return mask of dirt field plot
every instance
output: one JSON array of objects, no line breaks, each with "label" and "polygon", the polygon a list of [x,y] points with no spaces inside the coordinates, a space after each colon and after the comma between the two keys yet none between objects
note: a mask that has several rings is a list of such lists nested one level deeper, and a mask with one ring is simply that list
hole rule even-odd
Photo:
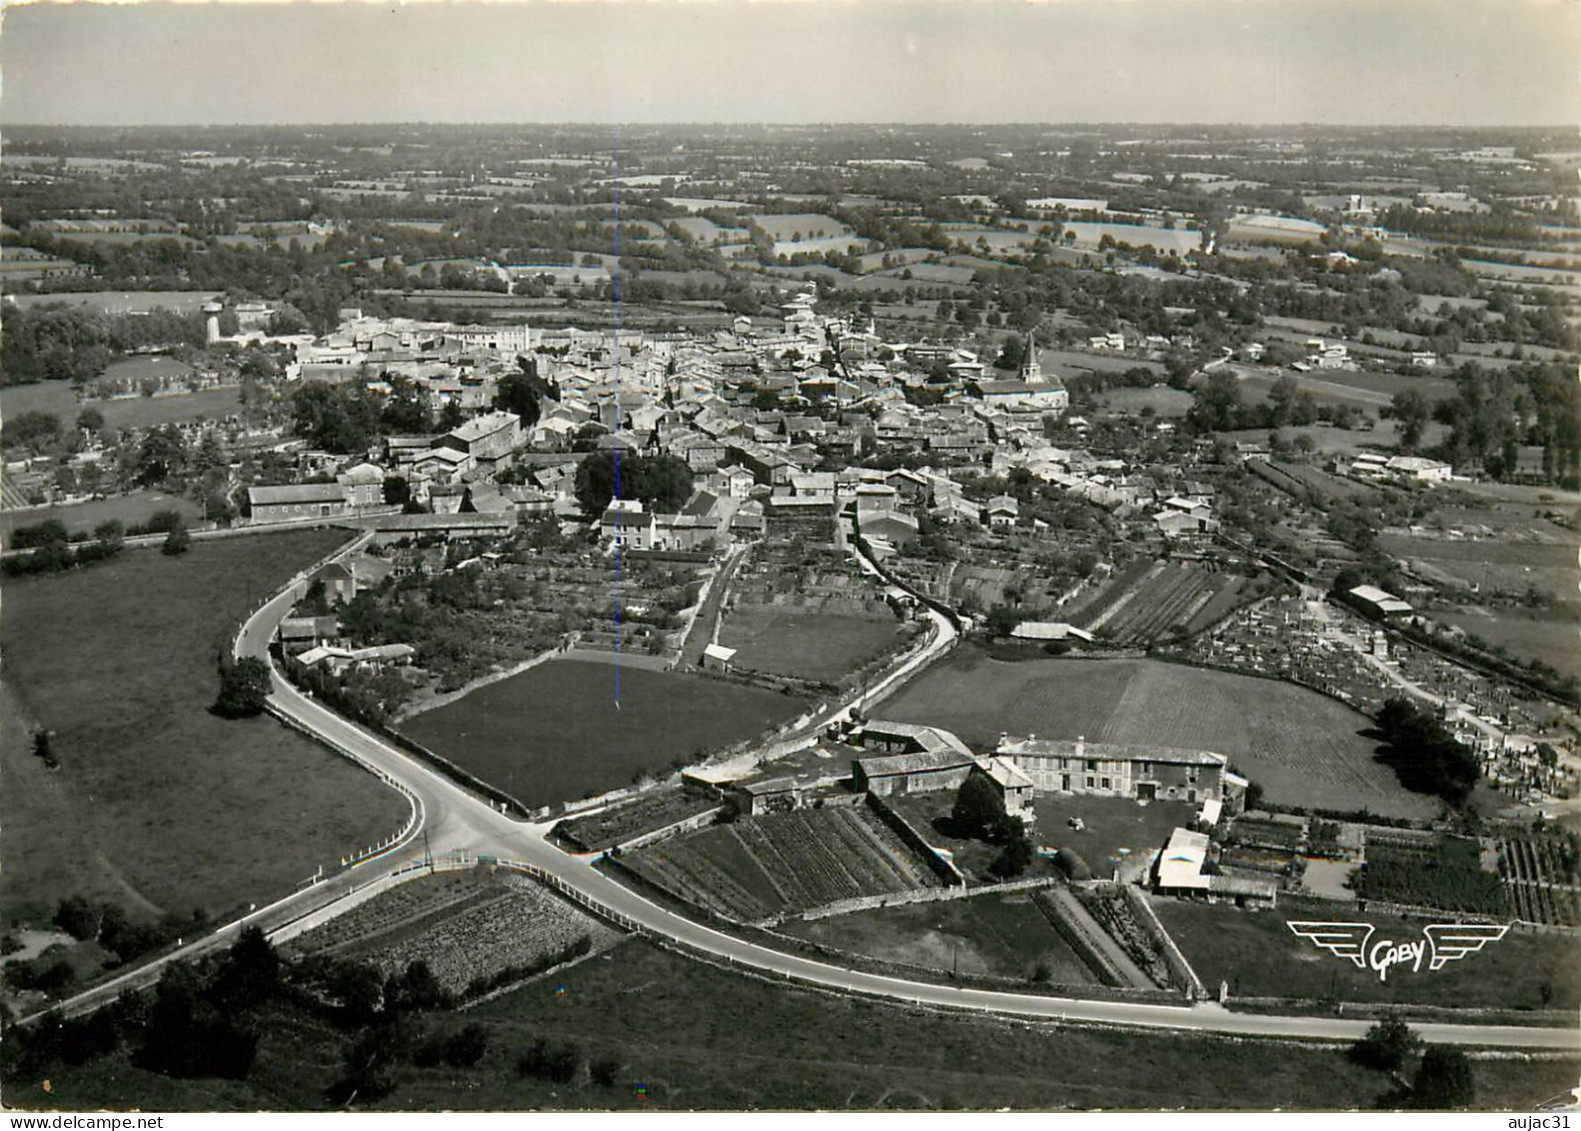
[{"label": "dirt field plot", "polygon": [[594,794],[627,785],[638,775],[662,771],[678,760],[691,761],[701,752],[748,739],[801,712],[803,699],[702,677],[581,661],[555,660],[472,692],[457,701],[407,720],[402,729],[419,742],[529,805],[543,805]]},{"label": "dirt field plot", "polygon": [[1398,816],[1430,817],[1439,810],[1436,801],[1402,790],[1390,769],[1374,761],[1375,743],[1360,733],[1370,727],[1368,718],[1315,692],[1286,683],[1147,660],[1040,659],[1013,663],[991,659],[977,648],[961,648],[874,710],[874,716],[944,726],[978,747],[992,746],[1001,732],[1059,738],[1207,749],[1223,753],[1265,788],[1267,800],[1277,804]]},{"label": "dirt field plot", "polygon": [[784,611],[764,606],[732,608],[725,616],[719,634],[719,644],[739,650],[733,664],[743,669],[815,680],[835,681],[872,661],[903,641],[899,622],[815,612]]},{"label": "dirt field plot", "polygon": [[942,972],[993,976],[1019,980],[1028,979],[1043,965],[1052,983],[1067,985],[1090,985],[1097,981],[1033,902],[1030,893],[995,894],[963,899],[880,908],[806,922],[794,920],[780,926],[782,933],[883,961],[915,965]]},{"label": "dirt field plot", "polygon": [[48,726],[61,769],[51,772],[31,753],[31,741],[3,743],[6,914],[77,893],[118,903],[134,914],[221,912],[288,891],[317,867],[396,831],[408,816],[405,802],[367,773],[267,717],[226,722],[208,712],[219,687],[214,659],[253,600],[343,541],[343,532],[301,531],[193,543],[189,554],[173,559],[152,550],[127,550],[115,561],[53,577],[9,582],[5,592],[3,627],[8,722],[22,721],[23,734]]},{"label": "dirt field plot", "polygon": [[629,853],[622,860],[633,873],[687,900],[746,921],[824,905],[840,899],[905,891],[940,884],[926,864],[871,812],[860,806],[802,810],[737,821]]},{"label": "dirt field plot", "polygon": [[1343,905],[1293,904],[1271,911],[1248,912],[1228,906],[1155,898],[1152,907],[1204,984],[1216,990],[1221,980],[1229,983],[1231,995],[1368,1002],[1390,1002],[1510,1009],[1545,1009],[1543,986],[1552,994],[1551,1008],[1574,1008],[1581,1003],[1581,951],[1568,936],[1515,931],[1473,955],[1434,971],[1395,971],[1385,981],[1293,934],[1285,923],[1288,919],[1337,920],[1360,918],[1376,926],[1374,939],[1421,939],[1422,922],[1369,913],[1361,916]]}]

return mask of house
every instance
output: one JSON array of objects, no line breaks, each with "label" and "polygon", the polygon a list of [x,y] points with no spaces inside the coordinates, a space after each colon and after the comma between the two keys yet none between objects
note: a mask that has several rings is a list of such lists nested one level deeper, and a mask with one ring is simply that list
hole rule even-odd
[{"label": "house", "polygon": [[996,756],[979,760],[978,771],[985,775],[1000,794],[1007,815],[1031,820],[1035,793],[1035,783],[1011,760]]},{"label": "house", "polygon": [[332,643],[339,637],[339,623],[335,616],[289,616],[281,620],[278,631],[278,639],[286,656],[291,657],[324,643]]},{"label": "house", "polygon": [[915,724],[871,720],[864,724],[857,739],[863,749],[878,752],[873,756],[855,759],[853,763],[853,788],[857,791],[885,795],[958,788],[976,765],[976,756],[957,736],[941,729]]},{"label": "house", "polygon": [[714,474],[715,480],[723,492],[730,498],[746,498],[756,482],[751,472],[737,466],[719,467]]},{"label": "house", "polygon": [[364,461],[349,467],[337,474],[336,482],[345,488],[348,504],[353,508],[382,505],[384,501],[384,489],[385,471],[377,465]]},{"label": "house", "polygon": [[346,487],[339,483],[317,483],[280,486],[250,487],[248,493],[250,517],[253,523],[268,523],[347,515],[350,510]]},{"label": "house", "polygon": [[628,549],[644,550],[653,549],[657,539],[655,516],[650,512],[646,512],[640,500],[612,499],[600,518],[600,535],[615,546]]},{"label": "house", "polygon": [[1422,482],[1448,482],[1452,475],[1452,468],[1450,464],[1424,457],[1412,456],[1394,456],[1387,461],[1386,468],[1390,473]]},{"label": "house", "polygon": [[309,585],[323,583],[326,601],[333,605],[348,603],[355,597],[357,589],[355,576],[349,567],[339,562],[330,562],[314,573],[309,580]]},{"label": "house", "polygon": [[860,529],[864,538],[878,540],[898,548],[909,546],[919,534],[919,521],[913,517],[894,511],[883,511],[860,516]]},{"label": "house", "polygon": [[995,527],[1005,527],[1014,526],[1019,517],[1019,503],[1015,497],[1008,495],[999,495],[990,499],[984,512],[988,525]]},{"label": "house", "polygon": [[1206,797],[1224,798],[1226,757],[1215,752],[1155,747],[1138,747],[1074,740],[1040,740],[1031,734],[1025,738],[1001,737],[995,754],[1011,759],[1042,792],[1127,797],[1143,800],[1181,800],[1194,803]]},{"label": "house", "polygon": [[730,670],[734,657],[738,650],[722,646],[716,643],[712,643],[704,647],[702,658],[702,666],[706,669],[726,671]]},{"label": "house", "polygon": [[507,465],[515,448],[521,443],[520,417],[515,414],[502,411],[496,411],[479,416],[465,422],[436,440],[435,448],[445,448],[464,453],[475,463],[491,467]]}]

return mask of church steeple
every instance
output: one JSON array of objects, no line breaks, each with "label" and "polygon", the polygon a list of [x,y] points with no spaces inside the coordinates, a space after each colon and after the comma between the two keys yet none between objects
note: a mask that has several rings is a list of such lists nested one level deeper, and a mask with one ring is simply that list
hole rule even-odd
[{"label": "church steeple", "polygon": [[1035,341],[1035,331],[1029,334],[1019,375],[1021,380],[1028,383],[1042,383],[1043,377],[1040,364],[1037,359],[1037,353]]}]

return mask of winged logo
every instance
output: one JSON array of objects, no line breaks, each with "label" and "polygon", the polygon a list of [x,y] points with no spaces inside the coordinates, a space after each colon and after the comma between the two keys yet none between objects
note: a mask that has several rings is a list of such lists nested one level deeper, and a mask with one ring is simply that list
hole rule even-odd
[{"label": "winged logo", "polygon": [[1458,960],[1480,951],[1489,943],[1502,939],[1508,930],[1508,925],[1478,924],[1435,924],[1424,927],[1424,934],[1430,939],[1432,954],[1429,969],[1436,971],[1449,962]]},{"label": "winged logo", "polygon": [[1309,939],[1318,946],[1342,958],[1350,959],[1359,969],[1366,969],[1366,944],[1376,929],[1372,924],[1356,922],[1290,921],[1286,923],[1294,934]]},{"label": "winged logo", "polygon": [[1286,921],[1293,933],[1342,958],[1349,960],[1359,969],[1376,971],[1382,982],[1394,966],[1408,967],[1413,972],[1421,971],[1425,959],[1428,971],[1437,971],[1449,963],[1479,952],[1489,943],[1502,939],[1509,929],[1508,925],[1439,923],[1424,926],[1421,938],[1398,942],[1388,938],[1373,942],[1376,926],[1362,922]]}]

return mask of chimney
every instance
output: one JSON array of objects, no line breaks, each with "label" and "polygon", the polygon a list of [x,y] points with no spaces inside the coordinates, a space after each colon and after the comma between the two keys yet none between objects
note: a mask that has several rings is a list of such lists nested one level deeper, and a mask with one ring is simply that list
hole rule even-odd
[{"label": "chimney", "polygon": [[1008,733],[1001,731],[999,737],[998,747],[1001,751],[1005,748],[1008,742]]},{"label": "chimney", "polygon": [[1075,755],[1078,759],[1084,756],[1084,752],[1085,736],[1078,736],[1076,743]]}]

